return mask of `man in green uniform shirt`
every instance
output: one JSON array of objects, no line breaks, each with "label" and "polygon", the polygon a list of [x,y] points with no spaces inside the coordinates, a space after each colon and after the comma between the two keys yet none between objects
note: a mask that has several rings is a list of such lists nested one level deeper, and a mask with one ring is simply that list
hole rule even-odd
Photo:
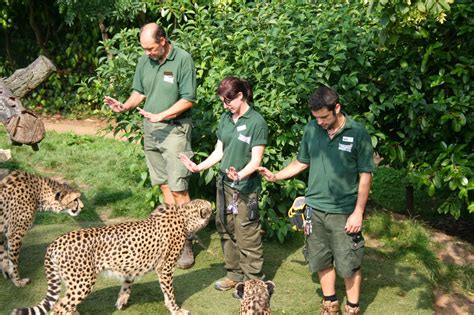
[{"label": "man in green uniform shirt", "polygon": [[305,128],[297,159],[275,174],[262,166],[257,170],[269,181],[273,182],[290,178],[309,168],[308,188],[305,197],[310,222],[306,228],[306,247],[305,255],[311,271],[318,273],[323,294],[321,314],[339,314],[339,306],[335,289],[336,273],[344,279],[347,298],[345,314],[360,314],[359,304],[361,279],[361,266],[364,242],[361,232],[364,212],[371,185],[372,173],[374,167],[371,140],[365,128],[342,112],[337,93],[329,88],[324,86],[314,92],[309,101],[309,108],[316,119],[309,122]]},{"label": "man in green uniform shirt", "polygon": [[[142,27],[140,33],[140,43],[145,53],[139,60],[136,68],[133,83],[133,91],[124,104],[110,97],[106,96],[104,101],[116,112],[121,112],[137,108],[146,119],[144,121],[144,147],[146,160],[152,184],[159,185],[163,195],[164,202],[170,204],[182,204],[190,201],[188,190],[188,180],[190,173],[182,164],[179,159],[179,154],[186,154],[192,157],[191,138],[191,132],[192,124],[190,114],[190,110],[196,99],[196,79],[194,63],[190,55],[186,52],[170,43],[162,27],[155,23],[149,23]],[[187,241],[183,254],[177,263],[179,268],[190,268],[194,262],[191,245],[191,241]],[[144,110],[137,107],[144,101],[145,101]]]}]

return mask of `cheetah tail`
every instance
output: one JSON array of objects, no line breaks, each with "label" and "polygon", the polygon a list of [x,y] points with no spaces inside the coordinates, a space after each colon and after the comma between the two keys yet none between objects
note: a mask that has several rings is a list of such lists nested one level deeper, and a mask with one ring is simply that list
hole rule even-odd
[{"label": "cheetah tail", "polygon": [[61,286],[61,279],[55,265],[52,261],[48,251],[45,258],[45,268],[48,286],[48,290],[46,296],[36,307],[16,309],[12,311],[11,315],[44,315],[49,313],[59,298]]}]

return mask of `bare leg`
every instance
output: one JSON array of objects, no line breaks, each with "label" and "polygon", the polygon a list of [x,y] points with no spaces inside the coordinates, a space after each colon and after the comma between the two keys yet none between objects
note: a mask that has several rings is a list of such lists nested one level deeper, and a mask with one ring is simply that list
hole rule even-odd
[{"label": "bare leg", "polygon": [[124,306],[126,306],[127,303],[130,295],[131,289],[131,285],[132,285],[134,281],[134,277],[126,277],[122,283],[122,286],[117,300],[115,305],[118,310],[122,310]]},{"label": "bare leg", "polygon": [[[191,239],[192,235],[189,235],[187,239],[182,253],[177,263],[177,267],[181,269],[188,269],[194,265],[194,257],[192,249],[192,241]],[[188,191],[181,191],[177,192],[172,192],[177,205],[180,205],[185,203],[190,202],[190,197]]]},{"label": "bare leg", "polygon": [[318,274],[320,281],[321,286],[323,293],[324,296],[330,296],[336,294],[335,286],[336,280],[336,273],[334,268],[329,268],[322,271],[319,271]]},{"label": "bare leg", "polygon": [[344,279],[346,289],[347,299],[348,301],[352,303],[357,304],[359,303],[360,295],[360,291],[361,283],[362,279],[360,270],[356,271],[351,277],[347,278]]},{"label": "bare leg", "polygon": [[173,191],[172,194],[177,205],[179,205],[190,202],[191,201],[190,198],[189,193],[186,191],[181,191],[177,192]]},{"label": "bare leg", "polygon": [[163,184],[159,186],[161,190],[163,195],[164,203],[169,204],[174,204],[176,203],[172,192],[167,184]]}]

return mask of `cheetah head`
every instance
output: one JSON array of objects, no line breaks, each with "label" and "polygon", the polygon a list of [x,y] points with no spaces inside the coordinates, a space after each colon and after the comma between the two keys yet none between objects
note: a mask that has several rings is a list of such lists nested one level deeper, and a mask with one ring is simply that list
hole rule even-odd
[{"label": "cheetah head", "polygon": [[208,223],[212,213],[212,207],[211,203],[205,200],[199,199],[195,199],[188,203],[182,205],[182,210],[184,211],[186,220],[186,229],[188,233],[192,233],[196,232],[205,227]]},{"label": "cheetah head", "polygon": [[244,282],[240,282],[235,286],[237,295],[241,299],[241,303],[244,304],[251,302],[253,302],[256,307],[257,305],[263,309],[270,308],[270,300],[274,290],[275,284],[271,281],[265,281],[258,279],[251,279]]},{"label": "cheetah head", "polygon": [[47,205],[54,212],[65,212],[72,216],[77,216],[81,211],[84,206],[80,198],[81,194],[79,191],[72,190],[70,187],[64,184],[63,186],[56,191],[54,197],[54,201]]}]

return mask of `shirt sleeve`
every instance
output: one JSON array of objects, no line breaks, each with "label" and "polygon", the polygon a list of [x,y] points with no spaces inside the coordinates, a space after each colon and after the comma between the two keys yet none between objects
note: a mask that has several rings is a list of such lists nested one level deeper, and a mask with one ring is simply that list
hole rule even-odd
[{"label": "shirt sleeve", "polygon": [[191,56],[188,53],[181,63],[181,70],[179,74],[179,93],[180,97],[190,101],[195,102],[196,100],[196,74],[194,62]]},{"label": "shirt sleeve", "polygon": [[268,132],[268,128],[266,123],[263,119],[255,126],[252,138],[253,140],[251,146],[253,147],[259,145],[265,145],[267,144]]}]

